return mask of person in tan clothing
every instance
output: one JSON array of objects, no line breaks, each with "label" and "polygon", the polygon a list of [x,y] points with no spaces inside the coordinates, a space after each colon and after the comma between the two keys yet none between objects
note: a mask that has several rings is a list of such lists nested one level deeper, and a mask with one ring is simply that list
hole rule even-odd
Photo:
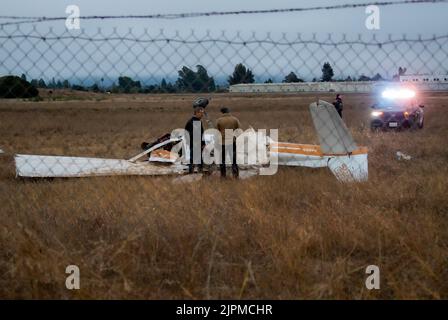
[{"label": "person in tan clothing", "polygon": [[221,165],[220,163],[221,175],[222,177],[226,177],[226,155],[229,155],[232,160],[232,172],[234,177],[238,178],[239,174],[239,170],[236,159],[236,138],[233,134],[231,135],[226,135],[226,129],[234,130],[241,129],[241,124],[237,118],[230,114],[230,110],[224,106],[221,110],[222,116],[217,119],[217,128],[221,133],[222,138]]}]

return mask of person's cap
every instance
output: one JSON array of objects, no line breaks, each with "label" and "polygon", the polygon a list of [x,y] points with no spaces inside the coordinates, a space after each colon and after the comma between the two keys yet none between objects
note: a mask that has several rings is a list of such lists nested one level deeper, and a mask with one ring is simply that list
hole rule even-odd
[{"label": "person's cap", "polygon": [[205,107],[209,104],[209,100],[206,98],[200,97],[195,100],[193,104],[193,108],[207,108]]},{"label": "person's cap", "polygon": [[223,107],[220,109],[221,113],[225,114],[226,113],[230,113],[230,112],[229,108],[225,107]]}]

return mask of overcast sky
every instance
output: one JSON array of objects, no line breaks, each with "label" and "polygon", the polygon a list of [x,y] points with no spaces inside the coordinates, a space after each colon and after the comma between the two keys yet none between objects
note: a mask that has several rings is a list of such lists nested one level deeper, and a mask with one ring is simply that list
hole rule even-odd
[{"label": "overcast sky", "polygon": [[[161,42],[151,43],[137,43],[130,41],[111,40],[96,42],[68,39],[54,40],[7,38],[12,34],[22,35],[29,32],[10,26],[0,31],[2,40],[0,48],[0,74],[25,74],[33,78],[60,78],[75,79],[82,84],[104,78],[111,83],[120,75],[128,75],[148,83],[147,78],[156,83],[163,77],[174,81],[180,68],[184,65],[194,68],[198,64],[204,65],[217,80],[224,81],[237,63],[244,63],[254,71],[257,81],[263,81],[269,77],[277,81],[292,70],[308,80],[319,76],[322,63],[329,60],[335,70],[335,77],[343,79],[348,76],[373,75],[377,73],[390,78],[400,65],[407,66],[409,71],[415,73],[447,73],[447,43],[442,40],[436,43],[388,44],[383,47],[371,46],[367,50],[360,45],[339,44],[337,50],[327,45],[298,44],[291,47],[280,45],[251,43],[252,36],[250,32],[255,31],[257,40],[269,40],[294,39],[296,33],[303,33],[303,39],[310,38],[314,32],[320,41],[326,42],[328,33],[334,34],[333,40],[342,39],[341,33],[348,34],[347,39],[357,39],[357,34],[362,34],[366,42],[373,41],[372,35],[378,35],[378,41],[384,41],[387,34],[392,34],[394,39],[401,38],[403,34],[412,39],[419,35],[446,35],[448,31],[448,3],[438,4],[412,4],[380,7],[380,30],[372,31],[365,28],[366,15],[365,8],[284,13],[205,17],[170,20],[81,20],[81,30],[94,37],[99,26],[103,29],[103,35],[124,35],[131,26],[135,34],[128,37],[136,40],[149,37],[142,34],[145,27],[155,39],[162,38]],[[295,8],[353,3],[366,3],[368,0],[256,0],[228,0],[224,1],[200,0],[50,0],[15,0],[3,1],[1,15],[65,17],[66,6],[76,4],[80,9],[81,16],[98,15],[132,15]],[[40,23],[37,35],[46,36],[72,33],[76,37],[77,31],[66,31],[64,19],[59,21]],[[191,40],[202,39],[205,30],[211,30],[211,39],[235,40],[241,44],[211,43],[196,43],[164,42],[165,36],[172,39]],[[118,33],[107,31],[112,27],[118,27]],[[59,31],[54,33],[49,32],[48,25]],[[175,36],[175,30],[181,31],[179,37]],[[161,37],[159,29],[164,29],[165,33]],[[227,32],[224,37],[219,36],[223,30]],[[242,31],[241,36],[236,36],[235,31]],[[438,47],[441,42],[445,46],[442,50]],[[190,30],[194,30],[194,36],[190,36]],[[287,32],[285,39],[280,33]],[[248,46],[241,45],[248,40]],[[268,38],[266,32],[272,32]]]},{"label": "overcast sky", "polygon": [[[132,27],[138,28],[142,26],[155,29],[180,30],[190,29],[201,30],[228,30],[257,31],[317,33],[361,33],[424,34],[444,33],[448,28],[448,3],[442,4],[419,4],[390,6],[381,8],[381,29],[377,31],[367,30],[364,25],[366,17],[364,8],[306,12],[235,16],[193,18],[174,20],[144,20],[82,21],[81,28],[120,26],[125,28]],[[1,15],[60,16],[65,16],[65,9],[67,5],[74,4],[78,5],[81,11],[81,15],[109,15],[171,13],[238,10],[288,8],[351,3],[365,3],[367,0],[255,0],[228,0],[222,1],[200,0],[117,0],[15,0],[13,1],[2,1]],[[64,22],[60,21],[52,24],[63,28]]]}]

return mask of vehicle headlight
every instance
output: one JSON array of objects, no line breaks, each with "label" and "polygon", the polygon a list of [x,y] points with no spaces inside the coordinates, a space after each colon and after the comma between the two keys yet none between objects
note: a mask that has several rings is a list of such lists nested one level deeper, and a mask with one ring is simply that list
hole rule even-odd
[{"label": "vehicle headlight", "polygon": [[388,99],[406,99],[415,97],[416,94],[415,91],[408,89],[401,89],[397,90],[391,89],[386,89],[386,90],[382,92],[382,97]]},{"label": "vehicle headlight", "polygon": [[382,113],[384,112],[378,111],[374,111],[370,114],[374,117],[378,117],[384,114]]}]

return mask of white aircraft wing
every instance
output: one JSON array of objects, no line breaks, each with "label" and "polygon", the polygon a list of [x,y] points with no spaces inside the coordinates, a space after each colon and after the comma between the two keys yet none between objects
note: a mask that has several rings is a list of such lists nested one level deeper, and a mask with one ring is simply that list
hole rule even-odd
[{"label": "white aircraft wing", "polygon": [[23,155],[19,154],[15,155],[16,175],[22,177],[75,177],[98,176],[127,175],[158,175],[181,174],[185,168],[185,166],[175,164],[168,166],[158,166],[147,161],[135,163],[127,160],[115,159],[92,158],[76,157],[51,156],[29,155]]}]

